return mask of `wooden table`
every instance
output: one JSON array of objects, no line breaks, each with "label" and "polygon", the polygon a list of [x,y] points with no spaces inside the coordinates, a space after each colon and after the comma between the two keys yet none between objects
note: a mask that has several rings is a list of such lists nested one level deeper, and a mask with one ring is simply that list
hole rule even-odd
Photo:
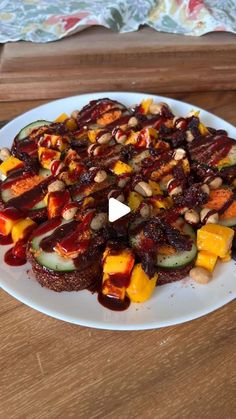
[{"label": "wooden table", "polygon": [[[33,310],[1,291],[0,296],[0,343],[1,347],[0,360],[0,419],[77,418],[108,418],[112,419],[145,418],[230,419],[234,417],[236,408],[235,395],[235,346],[236,342],[235,301],[209,315],[185,324],[157,330],[134,332],[117,332],[96,330],[69,324],[46,316]],[[236,92],[185,93],[171,95],[212,111],[232,123],[236,124]],[[38,101],[0,103],[0,121],[5,121],[43,102]]]}]

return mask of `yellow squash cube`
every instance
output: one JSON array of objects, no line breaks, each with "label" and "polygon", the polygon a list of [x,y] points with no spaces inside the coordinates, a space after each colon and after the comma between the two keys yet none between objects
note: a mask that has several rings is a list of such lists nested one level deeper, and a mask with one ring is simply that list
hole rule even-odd
[{"label": "yellow squash cube", "polygon": [[103,268],[103,273],[111,275],[111,276],[117,274],[129,275],[133,267],[134,263],[134,257],[132,253],[129,249],[125,249],[118,252],[114,252],[114,254],[112,254],[112,250],[105,251],[104,263]]},{"label": "yellow squash cube", "polygon": [[97,130],[89,130],[88,133],[88,137],[90,142],[92,143],[96,143],[97,137],[97,136],[101,130],[99,129],[95,129]]},{"label": "yellow squash cube", "polygon": [[15,243],[25,238],[31,233],[33,229],[37,227],[37,225],[34,221],[29,218],[25,219],[23,219],[19,221],[13,226],[12,231],[11,233],[13,242]]},{"label": "yellow squash cube", "polygon": [[132,191],[129,193],[128,200],[128,205],[133,212],[137,210],[142,202],[144,198],[139,194],[136,192]]},{"label": "yellow squash cube", "polygon": [[66,122],[65,124],[67,129],[70,131],[72,131],[72,132],[77,130],[78,128],[78,126],[76,120],[73,118],[69,118]]},{"label": "yellow squash cube", "polygon": [[195,264],[197,266],[202,267],[210,271],[211,272],[213,272],[214,269],[218,258],[218,256],[214,254],[204,250],[202,250],[198,252],[198,255]]},{"label": "yellow squash cube", "polygon": [[159,209],[168,209],[172,207],[173,206],[173,202],[171,197],[164,197],[160,196],[158,197],[153,197],[149,198],[149,202],[151,203],[154,208]]},{"label": "yellow squash cube", "polygon": [[46,169],[50,169],[50,165],[53,159],[54,160],[60,160],[61,154],[59,151],[54,150],[44,147],[39,147],[38,150],[39,161],[40,161],[42,167]]},{"label": "yellow squash cube", "polygon": [[11,232],[13,228],[13,227],[18,221],[22,219],[22,215],[21,211],[15,208],[11,207],[10,208],[2,209],[4,210],[0,211],[0,234],[6,236],[8,236]]},{"label": "yellow squash cube", "polygon": [[197,246],[198,250],[203,250],[208,251],[222,258],[224,258],[230,250],[231,248],[234,235],[234,230],[228,227],[223,226],[215,224],[206,224],[197,231]]},{"label": "yellow squash cube", "polygon": [[199,123],[198,127],[200,132],[200,134],[204,136],[209,134],[209,130],[207,128],[203,123]]},{"label": "yellow squash cube", "polygon": [[0,164],[0,171],[6,176],[11,171],[19,167],[19,168],[24,166],[23,162],[17,158],[13,156],[10,156],[10,157]]},{"label": "yellow squash cube", "polygon": [[113,173],[119,176],[120,175],[131,173],[133,169],[132,168],[132,167],[125,163],[119,160],[114,164],[114,165],[112,169],[111,169]]},{"label": "yellow squash cube", "polygon": [[145,99],[141,102],[141,108],[144,114],[148,114],[149,112],[150,106],[153,102],[153,99],[149,98]]},{"label": "yellow squash cube", "polygon": [[154,195],[162,195],[162,192],[158,183],[154,181],[150,180],[148,182],[150,187],[151,187],[153,194]]},{"label": "yellow squash cube", "polygon": [[140,303],[144,302],[150,298],[155,288],[158,277],[158,274],[156,273],[153,278],[150,279],[143,269],[140,263],[135,265],[132,272],[129,286],[126,290],[126,292],[131,301],[135,303]]},{"label": "yellow squash cube", "polygon": [[65,113],[60,114],[55,120],[55,122],[56,122],[60,123],[65,121],[65,120],[69,118],[69,116]]},{"label": "yellow squash cube", "polygon": [[129,136],[125,142],[125,145],[132,144],[136,144],[139,136],[140,132],[136,132],[132,131],[131,132],[129,135]]}]

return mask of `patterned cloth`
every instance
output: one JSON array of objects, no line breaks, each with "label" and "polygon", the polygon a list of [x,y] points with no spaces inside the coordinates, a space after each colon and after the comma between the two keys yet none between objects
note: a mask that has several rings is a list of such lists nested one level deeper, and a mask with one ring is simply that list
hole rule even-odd
[{"label": "patterned cloth", "polygon": [[236,0],[112,0],[86,0],[82,1],[76,0],[0,0],[0,42],[23,40],[35,42],[45,42],[57,40],[82,30],[93,25],[100,25],[118,32],[129,32],[138,30],[140,26],[145,24],[159,31],[199,36],[212,31],[228,31],[236,33]]}]

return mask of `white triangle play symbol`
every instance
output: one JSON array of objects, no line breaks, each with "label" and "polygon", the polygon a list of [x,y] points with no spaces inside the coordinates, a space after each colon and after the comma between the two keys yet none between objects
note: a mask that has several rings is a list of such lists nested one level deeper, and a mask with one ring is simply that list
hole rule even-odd
[{"label": "white triangle play symbol", "polygon": [[112,222],[113,222],[124,216],[130,212],[131,211],[129,207],[121,202],[114,198],[110,198],[109,201],[109,213],[108,211],[109,217],[109,221]]}]

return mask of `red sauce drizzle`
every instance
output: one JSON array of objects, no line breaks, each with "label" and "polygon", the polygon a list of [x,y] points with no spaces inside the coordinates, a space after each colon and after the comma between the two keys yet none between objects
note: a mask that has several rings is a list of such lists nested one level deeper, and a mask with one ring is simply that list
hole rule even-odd
[{"label": "red sauce drizzle", "polygon": [[54,229],[60,225],[61,224],[61,220],[59,217],[55,217],[55,218],[49,220],[40,225],[34,232],[32,235],[32,237],[36,237],[46,233]]},{"label": "red sauce drizzle", "polygon": [[35,140],[28,139],[26,140],[21,140],[19,141],[17,146],[20,152],[23,152],[28,154],[33,157],[34,156],[36,156],[38,152],[37,143]]},{"label": "red sauce drizzle", "polygon": [[4,258],[5,263],[11,266],[21,266],[27,263],[26,257],[24,258],[17,256],[14,251],[14,247],[10,249],[5,253]]},{"label": "red sauce drizzle", "polygon": [[5,236],[0,234],[0,245],[9,245],[13,243],[11,235]]},{"label": "red sauce drizzle", "polygon": [[11,199],[8,203],[13,206],[15,207],[19,207],[25,209],[29,209],[33,208],[36,204],[44,198],[45,194],[45,189],[50,182],[51,180],[51,176],[50,176],[45,180],[40,183],[40,184],[28,191],[16,197]]},{"label": "red sauce drizzle", "polygon": [[43,238],[40,243],[40,246],[44,252],[53,252],[54,248],[58,242],[66,237],[66,236],[74,231],[77,223],[74,221],[71,222],[63,225],[55,229],[52,234],[47,237]]}]

